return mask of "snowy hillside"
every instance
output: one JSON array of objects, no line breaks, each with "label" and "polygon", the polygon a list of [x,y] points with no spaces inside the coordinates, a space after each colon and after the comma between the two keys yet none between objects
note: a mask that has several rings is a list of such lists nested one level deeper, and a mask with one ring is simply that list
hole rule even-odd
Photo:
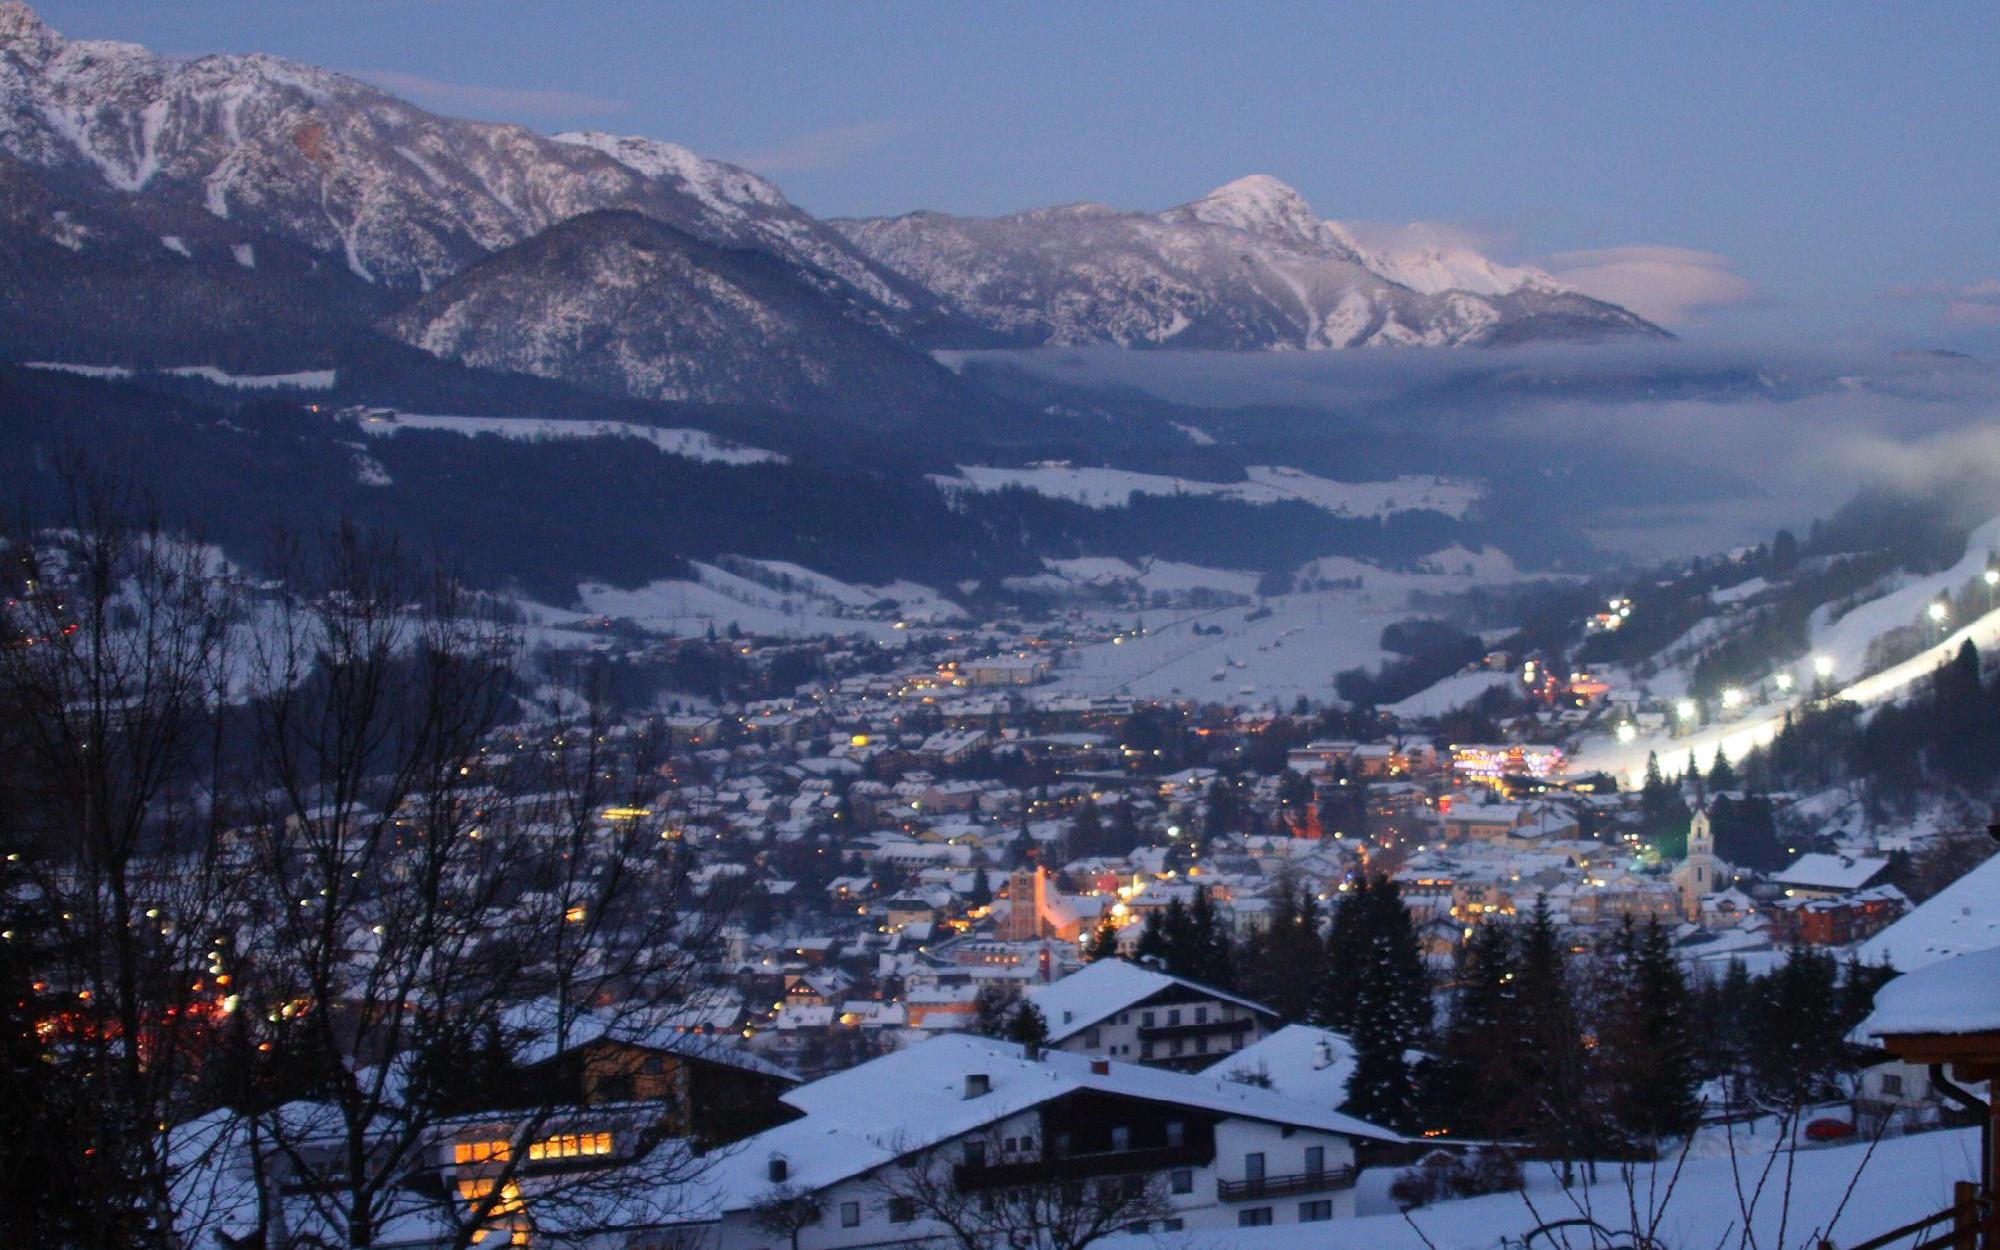
[{"label": "snowy hillside", "polygon": [[[1963,558],[1941,573],[1905,579],[1900,586],[1831,620],[1825,608],[1812,616],[1811,655],[1824,666],[1835,696],[1863,707],[1902,697],[1930,676],[1968,640],[1984,652],[2000,644],[2000,611],[1993,611],[1939,633],[1933,642],[1911,657],[1870,675],[1861,675],[1871,644],[1884,635],[1922,620],[1927,605],[1979,577],[2000,547],[2000,517],[1972,531]],[[1648,753],[1657,753],[1661,767],[1670,775],[1685,771],[1691,757],[1706,768],[1719,748],[1734,761],[1774,739],[1797,696],[1785,696],[1774,690],[1772,702],[1743,706],[1733,718],[1684,735],[1644,734],[1623,743],[1605,734],[1587,740],[1574,757],[1573,766],[1581,770],[1603,770],[1636,784],[1642,779]],[[1795,674],[1797,689],[1804,690],[1814,678],[1810,670]],[[1710,620],[1697,628],[1712,628]]]},{"label": "snowy hillside", "polygon": [[1020,469],[961,465],[956,476],[936,476],[932,479],[947,490],[997,491],[1014,487],[1096,508],[1128,506],[1135,495],[1195,495],[1259,504],[1296,500],[1342,517],[1382,517],[1408,511],[1434,511],[1461,519],[1481,493],[1476,483],[1427,475],[1412,475],[1381,482],[1337,482],[1283,466],[1249,466],[1244,482],[1219,483],[1109,468],[1049,464]]}]

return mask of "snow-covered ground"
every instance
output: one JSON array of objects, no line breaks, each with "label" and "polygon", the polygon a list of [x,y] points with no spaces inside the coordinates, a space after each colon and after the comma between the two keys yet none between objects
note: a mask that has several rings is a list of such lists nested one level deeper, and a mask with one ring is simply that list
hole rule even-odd
[{"label": "snow-covered ground", "polygon": [[[1829,624],[1824,610],[1813,615],[1811,653],[1830,662],[1833,682],[1848,681],[1836,695],[1862,707],[1902,697],[1912,686],[1928,677],[1968,639],[1984,652],[2000,643],[2000,611],[1988,612],[1958,627],[1915,656],[1866,678],[1852,679],[1862,668],[1870,643],[1887,632],[1922,621],[1926,605],[1979,576],[2000,544],[2000,517],[1971,532],[1963,559],[1942,573],[1910,579],[1888,593],[1862,604]],[[1584,741],[1571,764],[1577,771],[1608,771],[1635,785],[1642,779],[1648,752],[1657,752],[1662,769],[1669,775],[1685,771],[1691,755],[1700,768],[1709,765],[1719,747],[1733,761],[1774,739],[1792,699],[1748,708],[1738,719],[1710,725],[1680,738],[1667,733],[1644,735],[1624,744],[1605,734]],[[1668,673],[1648,682],[1656,695],[1671,697],[1678,693]],[[1794,675],[1802,688],[1813,683],[1813,671],[1808,663]]]},{"label": "snow-covered ground", "polygon": [[196,365],[169,368],[161,371],[173,376],[197,378],[219,386],[249,390],[276,389],[325,390],[332,388],[336,380],[336,370],[309,370],[281,374],[253,375],[232,374],[214,366]]},{"label": "snow-covered ground", "polygon": [[1167,496],[1192,495],[1264,504],[1296,499],[1340,517],[1377,517],[1424,509],[1462,518],[1481,492],[1475,483],[1430,475],[1403,476],[1388,481],[1338,482],[1284,466],[1249,466],[1246,481],[1222,483],[1109,468],[1046,464],[1028,468],[960,466],[957,476],[933,476],[933,480],[946,489],[988,492],[1014,487],[1096,508],[1128,506],[1135,495]]},{"label": "snow-covered ground", "polygon": [[1186,563],[1160,559],[1148,559],[1135,563],[1114,557],[1082,557],[1077,559],[1044,561],[1049,570],[1073,586],[1082,587],[1131,583],[1145,593],[1180,594],[1206,590],[1241,596],[1254,596],[1260,579],[1256,573],[1214,569]]},{"label": "snow-covered ground", "polygon": [[[623,589],[600,583],[585,583],[580,587],[581,611],[528,603],[521,605],[538,631],[556,630],[603,618],[624,619],[656,633],[686,637],[705,633],[711,627],[725,633],[732,624],[749,634],[794,637],[859,635],[879,642],[899,643],[910,635],[893,620],[868,618],[860,613],[887,598],[898,602],[898,620],[925,625],[962,616],[962,609],[932,589],[904,580],[877,587],[854,585],[786,562],[741,560],[767,574],[792,577],[792,589],[782,590],[711,564],[694,563],[695,579],[662,579],[637,588]],[[554,642],[557,636],[537,632],[537,639]]]},{"label": "snow-covered ground", "polygon": [[733,465],[785,462],[785,457],[772,451],[734,444],[701,430],[655,427],[618,421],[575,421],[540,418],[437,415],[397,413],[393,420],[363,422],[365,432],[383,438],[404,429],[438,430],[472,436],[488,433],[511,439],[631,437],[650,442],[664,452],[706,462]]},{"label": "snow-covered ground", "polygon": [[1870,964],[1886,960],[1901,972],[1914,971],[1958,955],[2000,946],[2000,855],[1984,862],[1862,944],[1859,958]]},{"label": "snow-covered ground", "polygon": [[1420,692],[1383,709],[1392,715],[1415,718],[1439,716],[1473,702],[1493,688],[1516,684],[1517,679],[1513,672],[1483,671],[1455,674]]},{"label": "snow-covered ground", "polygon": [[[1288,706],[1300,696],[1323,703],[1334,698],[1333,679],[1342,670],[1378,664],[1388,657],[1378,644],[1385,626],[1413,615],[1408,603],[1412,592],[1452,593],[1489,580],[1477,576],[1392,572],[1354,560],[1331,556],[1308,564],[1299,574],[1303,584],[1359,578],[1359,586],[1315,590],[1262,600],[1253,608],[1102,613],[1102,623],[1122,628],[1144,623],[1146,635],[1082,647],[1058,673],[1057,686],[1068,691],[1162,699],[1186,698],[1261,706],[1277,702]],[[1195,625],[1221,628],[1221,634],[1195,634]]]},{"label": "snow-covered ground", "polygon": [[[328,390],[336,383],[336,370],[308,370],[279,374],[249,375],[233,374],[211,365],[189,365],[166,368],[157,372],[173,376],[197,378],[221,386],[249,390],[275,389]],[[106,379],[120,379],[132,377],[136,371],[130,367],[47,361],[22,362],[28,368]]]},{"label": "snow-covered ground", "polygon": [[[1486,1250],[1514,1242],[1544,1222],[1588,1215],[1615,1232],[1648,1225],[1661,1246],[1804,1250],[1824,1237],[1837,1245],[1852,1244],[1950,1206],[1953,1182],[1976,1175],[1980,1148],[1976,1130],[1957,1130],[1884,1140],[1870,1153],[1866,1144],[1807,1149],[1771,1155],[1770,1140],[1739,1142],[1737,1157],[1690,1158],[1674,1180],[1674,1159],[1638,1168],[1629,1187],[1613,1164],[1600,1167],[1599,1182],[1564,1192],[1544,1166],[1530,1170],[1527,1191],[1435,1204],[1401,1215],[1372,1200],[1373,1174],[1364,1174],[1357,1197],[1361,1214],[1352,1219],[1154,1235],[1121,1235],[1098,1243],[1105,1250],[1158,1250],[1163,1246],[1208,1250]],[[1536,1240],[1537,1249],[1596,1245],[1584,1230],[1571,1230],[1568,1242]],[[1773,1166],[1760,1190],[1758,1181],[1767,1163]]]}]

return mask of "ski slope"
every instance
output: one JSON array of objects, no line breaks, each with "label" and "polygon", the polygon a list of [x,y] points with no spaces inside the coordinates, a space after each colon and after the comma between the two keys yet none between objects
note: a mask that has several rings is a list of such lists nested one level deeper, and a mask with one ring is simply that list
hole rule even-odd
[{"label": "ski slope", "polygon": [[[1901,697],[1945,662],[1968,640],[1983,652],[2000,644],[2000,611],[1990,611],[1957,627],[1913,657],[1873,675],[1857,679],[1850,677],[1862,667],[1870,644],[1881,635],[1921,619],[1928,604],[1980,575],[2000,545],[2000,517],[1972,531],[1963,559],[1942,573],[1911,579],[1897,589],[1857,607],[1832,623],[1824,623],[1824,609],[1813,616],[1812,653],[1831,662],[1834,682],[1849,674],[1849,681],[1834,696],[1864,707]],[[1574,770],[1611,772],[1629,786],[1642,782],[1648,753],[1657,753],[1662,770],[1669,776],[1685,771],[1691,758],[1705,769],[1719,748],[1732,760],[1741,760],[1749,751],[1769,743],[1782,725],[1785,712],[1799,701],[1794,698],[1748,708],[1738,720],[1710,725],[1680,738],[1668,733],[1643,735],[1623,744],[1608,735],[1597,735],[1583,741],[1571,763]],[[1803,683],[1812,680],[1809,671],[1798,674]]]}]

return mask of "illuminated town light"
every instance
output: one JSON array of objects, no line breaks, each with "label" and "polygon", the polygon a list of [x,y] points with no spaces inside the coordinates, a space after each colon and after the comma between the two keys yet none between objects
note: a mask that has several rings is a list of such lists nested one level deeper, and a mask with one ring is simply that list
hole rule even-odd
[{"label": "illuminated town light", "polygon": [[1794,686],[1794,677],[1788,672],[1777,674],[1775,683],[1781,692],[1790,692]]},{"label": "illuminated town light", "polygon": [[1814,656],[1812,663],[1813,669],[1816,676],[1821,679],[1826,679],[1832,677],[1834,670],[1834,662],[1832,657],[1823,654]]},{"label": "illuminated town light", "polygon": [[1927,612],[1932,621],[1941,625],[1950,618],[1950,610],[1947,604],[1941,600],[1930,603]]},{"label": "illuminated town light", "polygon": [[1683,721],[1691,721],[1697,717],[1698,708],[1695,702],[1689,699],[1682,699],[1676,703],[1676,716]]},{"label": "illuminated town light", "polygon": [[1722,706],[1726,709],[1737,709],[1744,703],[1745,697],[1744,692],[1739,688],[1732,687],[1724,690],[1721,695]]},{"label": "illuminated town light", "polygon": [[1630,722],[1625,722],[1618,725],[1615,731],[1616,738],[1619,742],[1629,744],[1637,738],[1637,727]]}]

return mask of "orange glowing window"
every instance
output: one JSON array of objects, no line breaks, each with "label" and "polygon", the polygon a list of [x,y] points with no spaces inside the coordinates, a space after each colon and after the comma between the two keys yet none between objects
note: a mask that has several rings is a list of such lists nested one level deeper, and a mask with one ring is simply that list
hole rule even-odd
[{"label": "orange glowing window", "polygon": [[559,1134],[529,1145],[529,1157],[532,1161],[609,1154],[612,1148],[612,1134],[607,1131],[577,1134]]},{"label": "orange glowing window", "polygon": [[511,1159],[511,1144],[505,1140],[488,1140],[457,1143],[454,1148],[454,1161],[457,1166],[490,1162],[503,1162]]}]

